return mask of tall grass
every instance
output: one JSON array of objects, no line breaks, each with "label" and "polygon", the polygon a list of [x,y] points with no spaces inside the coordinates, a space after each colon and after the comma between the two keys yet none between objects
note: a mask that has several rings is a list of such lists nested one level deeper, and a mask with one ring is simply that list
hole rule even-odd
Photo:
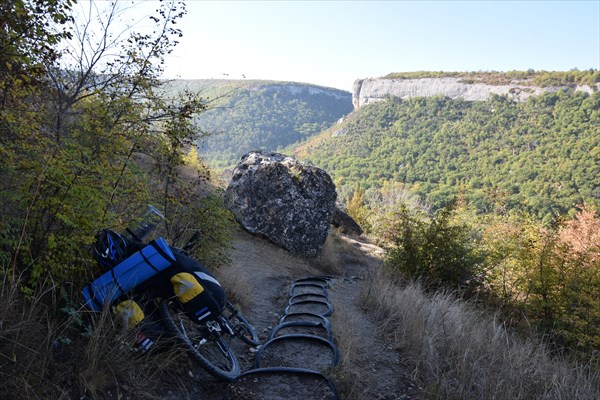
[{"label": "tall grass", "polygon": [[0,398],[4,399],[23,398],[34,398],[43,393],[52,392],[55,398],[62,398],[64,394],[58,387],[48,380],[47,376],[50,369],[52,342],[52,336],[47,334],[45,319],[46,309],[40,301],[42,296],[37,296],[29,300],[20,292],[17,284],[13,282],[4,275],[0,289]]},{"label": "tall grass", "polygon": [[86,313],[73,308],[63,307],[63,312],[57,312],[58,306],[47,299],[59,290],[54,288],[26,295],[20,290],[19,282],[4,279],[0,284],[0,399],[7,399],[111,399],[121,398],[152,399],[160,398],[161,385],[180,364],[176,359],[184,352],[175,353],[174,349],[142,355],[133,351],[134,331],[126,331],[108,309],[100,313]]},{"label": "tall grass", "polygon": [[146,355],[135,352],[133,346],[135,334],[135,330],[127,331],[109,310],[105,310],[95,316],[93,329],[88,337],[81,340],[79,345],[83,350],[77,359],[78,366],[75,377],[78,391],[87,397],[94,399],[125,398],[153,399],[158,397],[156,393],[161,381],[161,376],[167,373],[178,363],[174,361],[176,355],[170,349],[165,353],[151,353]]},{"label": "tall grass", "polygon": [[353,322],[352,313],[350,307],[340,302],[333,302],[335,311],[331,318],[332,325],[335,326],[334,334],[336,343],[340,353],[340,363],[333,373],[333,377],[339,392],[346,399],[364,399],[365,395],[360,374],[360,365],[365,362],[365,357],[368,357],[365,348],[369,338],[365,338]]},{"label": "tall grass", "polygon": [[525,339],[511,335],[497,319],[485,315],[470,304],[456,298],[450,293],[439,292],[429,295],[424,292],[418,283],[398,284],[384,271],[373,272],[364,294],[365,305],[381,322],[382,328],[388,336],[394,338],[395,346],[411,360],[415,375],[423,382],[424,398],[443,399],[600,399],[600,372],[589,365],[571,363],[559,356],[552,356],[547,348],[537,339]]},{"label": "tall grass", "polygon": [[340,275],[343,271],[343,266],[344,262],[342,258],[343,254],[347,253],[348,251],[346,243],[342,241],[339,235],[331,229],[324,243],[320,254],[314,259],[310,260],[310,265],[314,267],[322,273],[326,275]]}]

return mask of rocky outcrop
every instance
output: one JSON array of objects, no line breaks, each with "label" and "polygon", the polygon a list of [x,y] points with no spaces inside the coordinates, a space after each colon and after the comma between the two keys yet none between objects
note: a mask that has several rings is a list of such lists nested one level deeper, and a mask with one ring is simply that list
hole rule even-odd
[{"label": "rocky outcrop", "polygon": [[[517,84],[499,85],[492,85],[481,83],[468,83],[464,78],[450,77],[442,78],[397,79],[379,78],[372,78],[356,80],[353,89],[353,104],[355,109],[367,104],[383,100],[389,96],[401,98],[422,97],[428,97],[440,95],[454,99],[461,98],[468,101],[485,101],[493,94],[504,95],[516,101],[523,101],[531,96],[563,89],[562,87],[537,87]],[[575,89],[591,93],[594,89],[588,86],[579,86]]]},{"label": "rocky outcrop", "polygon": [[349,215],[345,212],[336,207],[333,214],[332,225],[339,229],[341,233],[359,236],[362,235],[363,231],[356,221]]},{"label": "rocky outcrop", "polygon": [[282,154],[255,151],[244,155],[234,172],[225,194],[225,202],[237,220],[247,231],[264,236],[276,244],[297,255],[308,257],[315,257],[319,255],[327,236],[334,212],[336,196],[335,187],[330,177],[324,170],[301,163],[295,159]]}]

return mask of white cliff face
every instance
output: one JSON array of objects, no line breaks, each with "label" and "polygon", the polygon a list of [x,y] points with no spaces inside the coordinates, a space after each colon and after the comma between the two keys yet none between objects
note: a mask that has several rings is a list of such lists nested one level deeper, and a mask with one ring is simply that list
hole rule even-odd
[{"label": "white cliff face", "polygon": [[[355,109],[370,103],[383,100],[388,96],[398,97],[404,99],[414,97],[429,97],[440,95],[454,99],[461,98],[468,101],[486,101],[492,94],[505,95],[516,101],[523,101],[529,97],[562,89],[562,87],[537,87],[514,84],[506,85],[491,85],[479,83],[465,83],[463,78],[446,77],[441,78],[400,79],[370,78],[355,81],[353,89],[353,104]],[[579,86],[575,89],[591,93],[593,88],[586,86]]]}]

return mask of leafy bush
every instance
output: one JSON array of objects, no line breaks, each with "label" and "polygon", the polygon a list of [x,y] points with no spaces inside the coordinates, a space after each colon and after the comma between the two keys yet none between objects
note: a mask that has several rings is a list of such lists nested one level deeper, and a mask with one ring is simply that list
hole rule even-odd
[{"label": "leafy bush", "polygon": [[506,215],[489,221],[484,231],[482,243],[488,255],[486,262],[488,288],[508,311],[517,310],[543,332],[552,336],[557,345],[573,350],[581,357],[588,359],[600,350],[600,302],[597,295],[600,290],[600,219],[591,207],[584,207],[571,219],[564,221],[554,228],[548,228],[529,217],[521,215]]},{"label": "leafy bush", "polygon": [[407,277],[414,280],[421,280],[428,288],[435,288],[446,287],[463,291],[476,289],[481,283],[481,265],[482,257],[476,250],[471,228],[458,221],[452,205],[439,210],[430,218],[423,214],[411,211],[405,206],[401,206],[395,214],[394,224],[388,233],[393,245],[386,262],[387,266],[393,270],[397,270]]},{"label": "leafy bush", "polygon": [[[89,281],[96,266],[88,250],[99,228],[111,227],[120,231],[149,202],[158,205],[168,221],[165,233],[168,240],[175,240],[184,218],[187,228],[209,233],[202,248],[207,258],[219,258],[218,252],[227,240],[229,217],[219,201],[198,188],[209,179],[208,170],[200,162],[191,163],[196,170],[190,175],[183,164],[194,156],[184,157],[199,131],[191,122],[194,115],[206,109],[205,102],[196,94],[184,92],[174,98],[161,97],[160,75],[164,56],[171,51],[181,33],[175,26],[186,10],[182,3],[161,3],[150,20],[155,24],[152,33],[134,31],[114,33],[109,30],[120,14],[118,1],[107,5],[107,15],[87,15],[89,24],[82,30],[71,26],[72,0],[7,2],[0,5],[6,35],[0,35],[0,75],[0,280],[0,398],[109,398],[154,396],[147,384],[168,367],[168,360],[155,361],[130,357],[131,335],[113,324],[110,312],[101,313],[95,327],[83,322],[88,316],[79,309],[81,286]],[[62,63],[58,64],[60,38],[72,38],[75,32],[79,45],[63,46]],[[87,36],[95,23],[100,24],[99,39]],[[104,8],[88,7],[87,11],[93,13]],[[58,34],[52,32],[55,27],[62,29]]]},{"label": "leafy bush", "polygon": [[346,206],[346,210],[349,216],[351,216],[358,225],[365,231],[371,231],[371,225],[369,217],[369,210],[366,206],[364,196],[365,196],[365,192],[357,186],[354,191],[352,198],[347,201]]},{"label": "leafy bush", "polygon": [[[4,100],[0,107],[2,155],[0,159],[0,199],[3,205],[0,250],[3,272],[14,277],[23,276],[31,288],[48,279],[59,285],[65,282],[81,283],[95,264],[90,258],[89,248],[97,231],[105,226],[120,229],[149,202],[159,205],[169,221],[182,209],[204,197],[196,189],[199,181],[208,179],[208,170],[196,162],[197,176],[187,177],[181,167],[189,157],[184,156],[199,132],[192,123],[193,115],[206,109],[205,101],[194,93],[184,92],[173,98],[160,97],[162,83],[157,78],[161,71],[161,60],[174,46],[173,38],[182,33],[172,27],[186,13],[175,5],[161,4],[152,20],[157,29],[150,35],[132,31],[106,47],[93,47],[90,38],[85,36],[91,29],[75,30],[83,46],[70,46],[62,53],[62,65],[49,63],[47,68],[33,68],[36,79],[18,80],[0,70],[0,86],[4,88]],[[3,53],[7,65],[27,60],[37,42],[31,38],[45,34],[44,30],[23,32],[24,41],[13,55]],[[37,2],[25,2],[23,12],[15,15],[14,28],[27,30],[28,25],[20,23],[38,14]],[[114,4],[107,7],[107,15],[88,15],[90,25],[100,20],[113,21],[120,5]],[[70,2],[58,2],[57,19],[70,10]],[[102,25],[100,32],[108,37],[115,26]],[[51,61],[57,61],[57,55],[48,49]],[[217,226],[214,221],[205,218],[204,222]],[[167,229],[167,239],[172,233]]]},{"label": "leafy bush", "polygon": [[181,209],[177,215],[172,225],[172,235],[175,245],[183,248],[187,246],[186,250],[196,259],[210,268],[217,268],[229,263],[228,247],[238,226],[234,222],[233,215],[224,206],[222,193],[216,192],[208,195]]}]

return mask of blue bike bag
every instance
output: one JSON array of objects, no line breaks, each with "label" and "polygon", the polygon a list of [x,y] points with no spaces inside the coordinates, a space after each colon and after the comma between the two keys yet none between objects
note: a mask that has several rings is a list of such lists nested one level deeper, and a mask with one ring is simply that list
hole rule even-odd
[{"label": "blue bike bag", "polygon": [[153,276],[169,267],[175,262],[175,258],[170,248],[162,238],[158,238],[147,245],[83,288],[83,295],[86,307],[96,311],[100,311],[105,303],[111,303],[133,289]]}]

